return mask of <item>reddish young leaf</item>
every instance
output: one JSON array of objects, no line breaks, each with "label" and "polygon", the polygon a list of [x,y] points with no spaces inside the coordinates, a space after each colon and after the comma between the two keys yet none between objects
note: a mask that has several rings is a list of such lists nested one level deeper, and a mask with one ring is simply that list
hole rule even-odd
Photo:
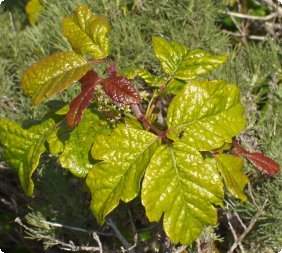
[{"label": "reddish young leaf", "polygon": [[280,171],[280,167],[278,163],[277,163],[273,160],[262,153],[260,152],[251,152],[244,149],[238,142],[234,142],[233,145],[234,145],[232,151],[235,155],[241,156],[249,160],[257,169],[266,174],[270,176],[274,176],[276,174]]},{"label": "reddish young leaf", "polygon": [[80,79],[81,85],[81,91],[79,95],[74,98],[70,104],[70,107],[66,117],[67,123],[68,126],[72,128],[76,126],[80,121],[84,110],[89,106],[93,97],[93,95],[95,88],[101,79],[98,77],[97,73],[92,70],[88,72],[87,72],[85,76]]},{"label": "reddish young leaf", "polygon": [[133,87],[131,83],[127,78],[120,76],[118,76],[116,70],[115,65],[110,65],[107,71],[108,71],[109,76],[108,78],[103,80],[102,84],[105,92],[112,100],[118,103],[126,105],[135,104],[139,104],[140,102],[140,98],[137,90]]}]

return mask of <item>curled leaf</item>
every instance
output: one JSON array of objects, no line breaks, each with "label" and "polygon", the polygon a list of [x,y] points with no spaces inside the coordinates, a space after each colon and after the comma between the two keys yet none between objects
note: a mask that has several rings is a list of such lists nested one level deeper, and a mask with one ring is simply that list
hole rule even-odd
[{"label": "curled leaf", "polygon": [[91,70],[92,71],[88,71],[86,75],[80,79],[81,85],[81,91],[79,95],[75,97],[71,103],[70,102],[70,107],[66,117],[67,122],[68,126],[72,128],[77,125],[80,121],[84,110],[89,106],[93,97],[93,94],[96,87],[100,79],[97,74],[97,73]]},{"label": "curled leaf", "polygon": [[234,142],[234,146],[232,150],[233,153],[239,156],[241,156],[249,160],[257,169],[266,174],[270,176],[274,176],[275,175],[280,171],[280,167],[279,164],[264,154],[260,152],[251,152],[244,149],[238,142]]}]

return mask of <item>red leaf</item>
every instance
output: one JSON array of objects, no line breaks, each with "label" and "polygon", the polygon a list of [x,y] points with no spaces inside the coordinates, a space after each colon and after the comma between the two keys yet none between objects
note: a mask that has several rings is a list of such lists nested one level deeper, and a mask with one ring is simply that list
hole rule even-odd
[{"label": "red leaf", "polygon": [[103,88],[106,94],[115,102],[126,105],[135,104],[139,104],[140,102],[140,98],[137,90],[133,87],[131,82],[126,78],[121,76],[118,76],[117,73],[116,68],[114,64],[113,64],[108,67],[107,71],[109,75],[110,76],[102,81]]},{"label": "red leaf", "polygon": [[262,153],[260,152],[251,152],[244,149],[238,142],[234,142],[234,146],[232,150],[233,153],[239,156],[241,156],[249,160],[257,169],[266,174],[270,176],[274,176],[276,174],[280,171],[280,167],[278,163],[277,163],[273,160]]},{"label": "red leaf", "polygon": [[96,86],[101,79],[98,77],[97,73],[91,70],[92,71],[87,72],[85,76],[80,79],[81,85],[81,90],[80,94],[75,97],[70,104],[70,107],[66,117],[67,123],[68,126],[72,128],[76,126],[80,121],[84,110],[89,106],[93,97],[93,94]]}]

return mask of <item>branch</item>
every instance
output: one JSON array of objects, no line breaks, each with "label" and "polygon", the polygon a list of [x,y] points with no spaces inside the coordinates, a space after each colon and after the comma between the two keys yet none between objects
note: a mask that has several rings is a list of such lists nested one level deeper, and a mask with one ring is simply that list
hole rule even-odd
[{"label": "branch", "polygon": [[59,240],[50,236],[41,234],[29,227],[24,224],[18,216],[15,220],[15,223],[19,224],[20,226],[24,228],[27,234],[31,238],[33,237],[40,241],[44,240],[48,241],[50,245],[57,245],[60,249],[68,251],[77,252],[85,251],[92,252],[96,252],[103,253],[103,252],[100,240],[98,236],[93,234],[93,238],[97,241],[98,247],[90,246],[85,246],[83,245],[79,246],[75,245],[72,241],[69,241],[69,243]]},{"label": "branch", "polygon": [[137,246],[131,246],[124,236],[121,233],[115,224],[112,219],[108,219],[106,223],[111,227],[114,232],[116,236],[125,248],[126,250],[127,251],[131,253],[135,253],[135,252],[134,248]]},{"label": "branch", "polygon": [[250,35],[246,35],[235,32],[231,32],[226,30],[223,30],[224,33],[237,37],[247,37],[248,39],[255,40],[263,41],[267,40],[267,37],[265,36]]},{"label": "branch", "polygon": [[227,253],[233,253],[235,250],[244,239],[250,232],[252,230],[256,223],[258,219],[263,213],[266,205],[268,201],[269,200],[266,200],[263,205],[257,212],[253,218],[251,220],[248,226],[247,227],[244,231],[233,244]]},{"label": "branch", "polygon": [[278,14],[274,12],[266,16],[256,16],[245,14],[234,12],[229,11],[226,11],[222,13],[229,15],[230,16],[241,18],[244,19],[255,20],[264,21],[268,21],[278,16]]}]

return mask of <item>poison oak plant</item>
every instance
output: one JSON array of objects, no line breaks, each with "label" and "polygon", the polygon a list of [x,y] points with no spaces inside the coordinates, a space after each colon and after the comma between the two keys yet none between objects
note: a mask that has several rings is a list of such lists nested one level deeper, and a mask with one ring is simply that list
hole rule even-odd
[{"label": "poison oak plant", "polygon": [[[174,243],[190,244],[197,238],[205,226],[217,224],[217,207],[223,206],[224,194],[224,186],[235,197],[245,201],[244,187],[249,181],[243,170],[243,157],[249,160],[262,171],[271,176],[279,171],[279,165],[261,153],[247,151],[234,139],[245,127],[244,109],[240,101],[240,95],[237,86],[221,80],[206,80],[197,78],[205,75],[225,62],[226,55],[213,55],[201,50],[190,50],[183,45],[157,37],[152,38],[154,52],[160,63],[164,73],[158,77],[143,69],[134,69],[120,74],[113,63],[107,64],[110,50],[108,35],[110,30],[110,25],[106,17],[93,15],[87,6],[78,6],[73,15],[64,19],[62,25],[63,34],[72,46],[73,51],[55,53],[34,64],[22,76],[22,87],[26,95],[30,96],[34,105],[40,104],[79,81],[81,85],[81,92],[69,105],[49,114],[38,124],[25,128],[8,119],[0,118],[0,141],[6,161],[17,170],[21,186],[28,196],[32,196],[34,189],[32,178],[44,151],[56,156],[62,167],[68,170],[75,176],[85,180],[92,196],[91,209],[98,221],[102,224],[109,213],[118,206],[120,201],[129,202],[140,194],[149,221],[158,221],[162,218],[165,232]],[[112,126],[98,110],[95,94],[97,86],[101,86],[105,94],[117,105],[130,107],[136,121],[125,113],[123,119]],[[151,101],[145,102],[130,80],[141,77],[152,92]],[[101,63],[108,65],[105,71],[107,77],[98,76],[94,66]]]}]

